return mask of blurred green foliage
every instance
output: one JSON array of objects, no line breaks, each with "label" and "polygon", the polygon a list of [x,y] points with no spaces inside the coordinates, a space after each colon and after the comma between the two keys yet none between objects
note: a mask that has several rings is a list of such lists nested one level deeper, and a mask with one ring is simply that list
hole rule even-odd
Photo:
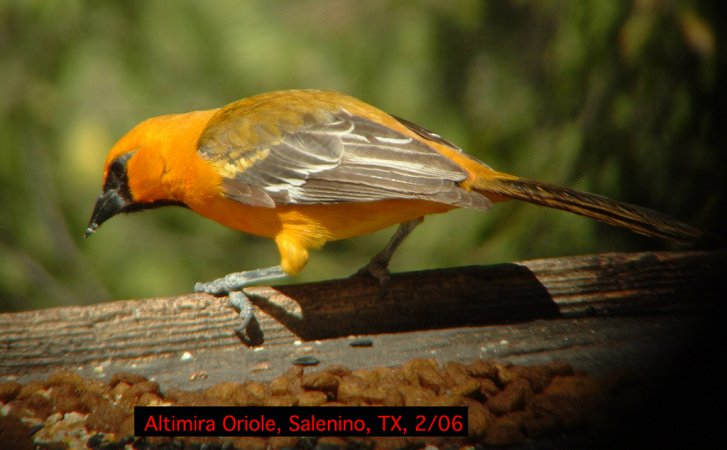
[{"label": "blurred green foliage", "polygon": [[[74,0],[0,0],[0,310],[13,310],[190,292],[194,281],[214,278],[228,272],[278,263],[275,244],[226,229],[177,207],[112,219],[87,242],[81,237],[100,187],[103,160],[112,143],[137,122],[154,115],[216,107],[262,91],[296,88],[320,88],[341,90],[440,133],[499,170],[599,193],[654,208],[719,233],[724,232],[725,180],[725,11],[719,2],[651,0],[617,1],[584,0],[574,1],[393,1],[319,0],[284,1],[192,0],[128,0],[112,2]],[[487,214],[463,210],[428,218],[393,259],[394,271],[594,252],[673,248],[668,245],[560,212],[512,203],[500,205]],[[347,276],[384,245],[392,229],[369,236],[333,244],[312,255],[310,265],[296,281]]]}]

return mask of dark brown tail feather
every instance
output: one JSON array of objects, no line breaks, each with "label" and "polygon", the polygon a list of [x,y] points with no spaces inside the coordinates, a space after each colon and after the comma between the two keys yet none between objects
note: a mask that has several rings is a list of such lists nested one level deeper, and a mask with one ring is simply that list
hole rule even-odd
[{"label": "dark brown tail feather", "polygon": [[474,186],[475,190],[487,195],[488,193],[524,201],[535,204],[563,210],[598,220],[611,225],[628,228],[634,232],[652,237],[684,243],[692,243],[704,237],[704,233],[698,229],[678,221],[668,216],[649,209],[621,202],[599,195],[574,190],[542,182],[519,178],[507,178],[488,178]]}]

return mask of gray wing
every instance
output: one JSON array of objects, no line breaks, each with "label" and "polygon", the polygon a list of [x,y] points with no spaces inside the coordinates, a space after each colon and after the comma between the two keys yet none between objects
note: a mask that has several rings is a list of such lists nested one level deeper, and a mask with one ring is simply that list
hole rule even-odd
[{"label": "gray wing", "polygon": [[341,111],[337,113],[306,117],[302,125],[274,137],[259,125],[255,130],[256,135],[262,136],[254,146],[242,145],[239,135],[224,126],[216,126],[212,133],[205,133],[200,142],[199,150],[202,156],[216,164],[223,175],[223,188],[226,196],[239,202],[257,206],[272,207],[283,204],[311,204],[378,201],[396,199],[420,199],[467,207],[486,209],[490,206],[488,199],[479,193],[466,191],[457,185],[468,176],[462,168],[422,142],[364,118]]}]

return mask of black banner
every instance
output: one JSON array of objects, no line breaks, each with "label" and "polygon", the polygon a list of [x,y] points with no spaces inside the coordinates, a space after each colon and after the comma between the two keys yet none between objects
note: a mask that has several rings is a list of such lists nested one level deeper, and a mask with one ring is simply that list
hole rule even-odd
[{"label": "black banner", "polygon": [[467,407],[381,407],[377,406],[361,407],[134,407],[135,436],[466,436],[468,428]]}]

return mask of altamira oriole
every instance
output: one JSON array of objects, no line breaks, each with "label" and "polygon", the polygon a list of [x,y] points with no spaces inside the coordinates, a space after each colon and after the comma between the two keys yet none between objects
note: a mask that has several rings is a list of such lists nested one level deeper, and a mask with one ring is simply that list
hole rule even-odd
[{"label": "altamira oriole", "polygon": [[114,145],[106,159],[102,194],[98,197],[86,234],[90,235],[102,223],[116,214],[169,205],[180,205],[236,230],[274,239],[281,257],[280,266],[232,274],[208,283],[197,283],[196,291],[222,294],[238,290],[252,282],[298,273],[306,265],[309,249],[318,249],[328,241],[345,239],[401,224],[390,244],[367,266],[371,273],[384,281],[390,256],[404,237],[427,215],[459,208],[489,209],[492,203],[515,199],[579,214],[644,235],[681,242],[694,241],[702,235],[701,231],[657,212],[606,198],[496,171],[438,135],[408,121],[393,116],[352,97],[335,92],[316,90],[296,90],[265,93],[237,101],[218,109],[154,117],[136,126]]}]

